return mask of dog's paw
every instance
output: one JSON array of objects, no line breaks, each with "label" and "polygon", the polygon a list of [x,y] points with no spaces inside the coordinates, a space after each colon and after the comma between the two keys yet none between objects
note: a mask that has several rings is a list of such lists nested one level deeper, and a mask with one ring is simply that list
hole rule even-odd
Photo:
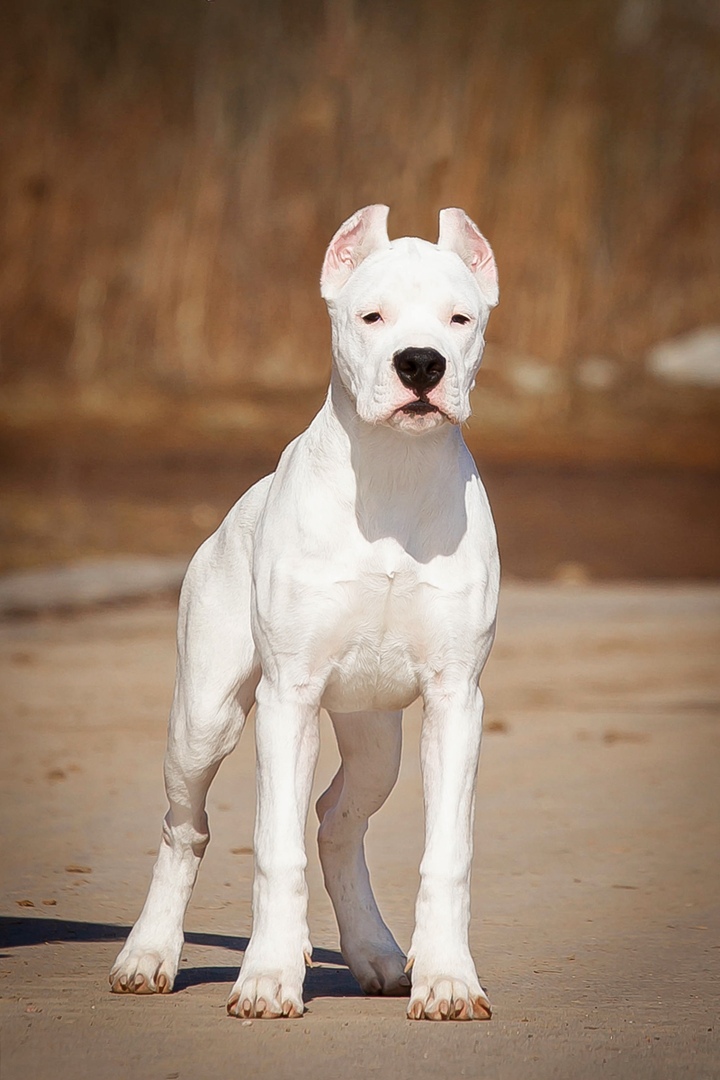
[{"label": "dog's paw", "polygon": [[128,942],[119,955],[110,973],[109,979],[112,993],[142,994],[168,993],[172,990],[179,964],[182,945],[163,948],[148,948],[134,947]]},{"label": "dog's paw", "polygon": [[241,974],[234,986],[227,1003],[227,1011],[229,1015],[241,1018],[293,1018],[300,1017],[304,1011],[301,986],[294,986],[283,978],[273,975],[267,976],[245,977]]},{"label": "dog's paw", "polygon": [[394,942],[375,945],[365,942],[360,946],[350,946],[344,939],[341,943],[341,950],[350,970],[364,992],[369,995],[407,997],[410,993],[410,978],[405,972],[406,958]]},{"label": "dog's paw", "polygon": [[446,976],[428,977],[419,977],[415,976],[407,1012],[408,1018],[415,1020],[489,1020],[492,1015],[492,1009],[486,994],[477,982],[472,986],[462,980]]}]

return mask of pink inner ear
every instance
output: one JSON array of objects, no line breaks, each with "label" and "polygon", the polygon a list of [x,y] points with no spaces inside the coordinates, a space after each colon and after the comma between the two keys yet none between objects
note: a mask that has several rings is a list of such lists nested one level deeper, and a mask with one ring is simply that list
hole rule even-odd
[{"label": "pink inner ear", "polygon": [[480,272],[488,276],[495,277],[495,267],[494,258],[488,244],[483,237],[479,237],[481,243],[471,245],[470,266],[473,273]]},{"label": "pink inner ear", "polygon": [[321,289],[326,299],[332,296],[345,283],[356,268],[372,251],[389,244],[386,223],[388,210],[386,206],[379,204],[363,208],[346,221],[333,238],[326,253],[321,276]]},{"label": "pink inner ear", "polygon": [[373,207],[362,210],[353,215],[332,242],[328,254],[336,268],[341,264],[353,270],[363,259],[368,241],[371,237],[375,223],[372,216]]},{"label": "pink inner ear", "polygon": [[352,270],[355,265],[353,258],[353,254],[354,246],[348,242],[352,236],[356,236],[359,230],[359,226],[352,233],[341,238],[337,245],[334,246],[328,254],[333,268],[337,269],[342,264]]},{"label": "pink inner ear", "polygon": [[321,284],[324,289],[334,283],[337,288],[351,276],[356,264],[353,258],[354,247],[348,242],[349,238],[348,234],[343,234],[332,243],[326,253],[321,276]]},{"label": "pink inner ear", "polygon": [[441,249],[452,250],[461,257],[471,271],[485,286],[490,301],[493,305],[497,303],[497,270],[493,252],[488,242],[471,219],[460,208],[448,208],[440,211],[440,228],[438,245]]}]

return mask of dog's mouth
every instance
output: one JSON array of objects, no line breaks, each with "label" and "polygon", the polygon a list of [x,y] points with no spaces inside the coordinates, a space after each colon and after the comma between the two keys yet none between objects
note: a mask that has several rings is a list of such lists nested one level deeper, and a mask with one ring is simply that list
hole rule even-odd
[{"label": "dog's mouth", "polygon": [[434,405],[426,400],[419,399],[400,408],[398,411],[407,415],[424,415],[432,413],[438,413],[441,411]]}]

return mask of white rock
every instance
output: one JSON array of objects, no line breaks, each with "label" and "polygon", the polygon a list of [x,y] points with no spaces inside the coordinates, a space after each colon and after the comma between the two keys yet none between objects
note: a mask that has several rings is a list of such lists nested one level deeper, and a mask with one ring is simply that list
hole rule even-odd
[{"label": "white rock", "polygon": [[677,383],[709,387],[720,387],[720,326],[705,328],[657,345],[649,354],[646,363],[647,371],[657,378]]},{"label": "white rock", "polygon": [[514,361],[509,369],[509,377],[519,391],[533,395],[548,395],[558,392],[562,386],[562,378],[560,373],[548,364],[533,358],[528,357]]},{"label": "white rock", "polygon": [[599,391],[609,389],[617,382],[619,375],[619,367],[617,363],[608,358],[600,356],[591,356],[580,361],[576,368],[576,381],[586,389]]}]

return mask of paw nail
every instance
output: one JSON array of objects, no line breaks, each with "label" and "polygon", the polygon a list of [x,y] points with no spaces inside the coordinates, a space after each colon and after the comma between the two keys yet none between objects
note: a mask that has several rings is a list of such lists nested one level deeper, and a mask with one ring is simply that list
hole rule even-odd
[{"label": "paw nail", "polygon": [[473,1001],[474,1014],[476,1019],[485,1020],[483,1019],[489,1020],[492,1016],[492,1011],[489,1001],[478,998]]}]

